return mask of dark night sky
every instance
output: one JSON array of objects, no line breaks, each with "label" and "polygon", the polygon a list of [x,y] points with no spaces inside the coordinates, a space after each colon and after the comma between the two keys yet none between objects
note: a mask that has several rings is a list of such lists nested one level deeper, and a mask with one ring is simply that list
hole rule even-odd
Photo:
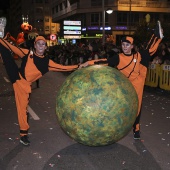
[{"label": "dark night sky", "polygon": [[9,6],[9,0],[2,0],[0,3],[0,9],[2,10],[6,10]]}]

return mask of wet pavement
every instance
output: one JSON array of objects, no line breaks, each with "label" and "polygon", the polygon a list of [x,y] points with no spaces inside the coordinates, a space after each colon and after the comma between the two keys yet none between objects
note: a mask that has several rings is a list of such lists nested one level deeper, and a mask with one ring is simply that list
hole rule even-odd
[{"label": "wet pavement", "polygon": [[32,92],[29,105],[39,118],[37,121],[34,117],[30,116],[29,123],[30,124],[29,137],[31,144],[28,148],[19,143],[19,129],[12,85],[7,81],[8,79],[2,63],[0,63],[0,170],[49,170],[53,169],[58,170],[170,170],[170,92],[155,88],[145,87],[143,99],[141,122],[141,140],[133,140],[132,130],[126,137],[116,143],[111,145],[99,147],[90,147],[78,143],[65,134],[59,125],[55,112],[55,103],[57,92],[64,81],[68,74],[50,72],[40,79],[40,88],[36,88],[36,84],[33,83],[32,88]]}]

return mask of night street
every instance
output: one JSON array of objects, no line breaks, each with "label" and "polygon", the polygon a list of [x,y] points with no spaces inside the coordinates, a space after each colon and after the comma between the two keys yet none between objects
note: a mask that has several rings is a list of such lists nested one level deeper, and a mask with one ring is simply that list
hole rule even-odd
[{"label": "night street", "polygon": [[[125,137],[116,143],[111,145],[98,147],[90,147],[78,143],[65,134],[59,125],[55,111],[57,93],[59,89],[69,73],[54,72],[50,72],[40,79],[40,88],[36,88],[36,83],[33,83],[32,88],[32,93],[30,97],[29,109],[30,115],[29,121],[30,127],[29,134],[30,146],[24,146],[19,143],[19,129],[13,89],[11,84],[9,81],[2,62],[0,62],[0,143],[0,170],[83,170],[170,170],[170,92],[162,90],[158,88],[145,87],[143,99],[141,122],[141,140],[134,140],[133,137],[132,131]],[[19,64],[20,61],[15,61]]]}]

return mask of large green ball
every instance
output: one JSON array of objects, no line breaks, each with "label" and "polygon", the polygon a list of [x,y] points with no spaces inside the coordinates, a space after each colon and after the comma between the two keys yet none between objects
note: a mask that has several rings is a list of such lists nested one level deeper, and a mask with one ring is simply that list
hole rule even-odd
[{"label": "large green ball", "polygon": [[65,81],[61,87],[57,96],[56,105],[56,113],[60,124],[63,130],[72,138],[76,141],[85,145],[94,146],[99,146],[111,144],[116,142],[128,134],[132,127],[135,120],[138,108],[138,100],[136,92],[130,81],[119,71],[111,67],[98,65],[88,67],[77,70],[68,76]]}]

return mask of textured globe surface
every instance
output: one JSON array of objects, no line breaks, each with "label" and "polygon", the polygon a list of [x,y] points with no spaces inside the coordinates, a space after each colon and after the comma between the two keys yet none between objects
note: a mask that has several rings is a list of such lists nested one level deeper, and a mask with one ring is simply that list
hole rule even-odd
[{"label": "textured globe surface", "polygon": [[132,127],[136,117],[138,105],[138,100],[136,92],[134,88],[128,79],[119,71],[111,67],[98,65],[88,67],[77,70],[68,76],[58,92],[56,102],[56,113],[60,124],[63,130],[72,138],[76,141],[85,145],[94,146],[101,146],[111,144],[116,142],[128,134]]}]

